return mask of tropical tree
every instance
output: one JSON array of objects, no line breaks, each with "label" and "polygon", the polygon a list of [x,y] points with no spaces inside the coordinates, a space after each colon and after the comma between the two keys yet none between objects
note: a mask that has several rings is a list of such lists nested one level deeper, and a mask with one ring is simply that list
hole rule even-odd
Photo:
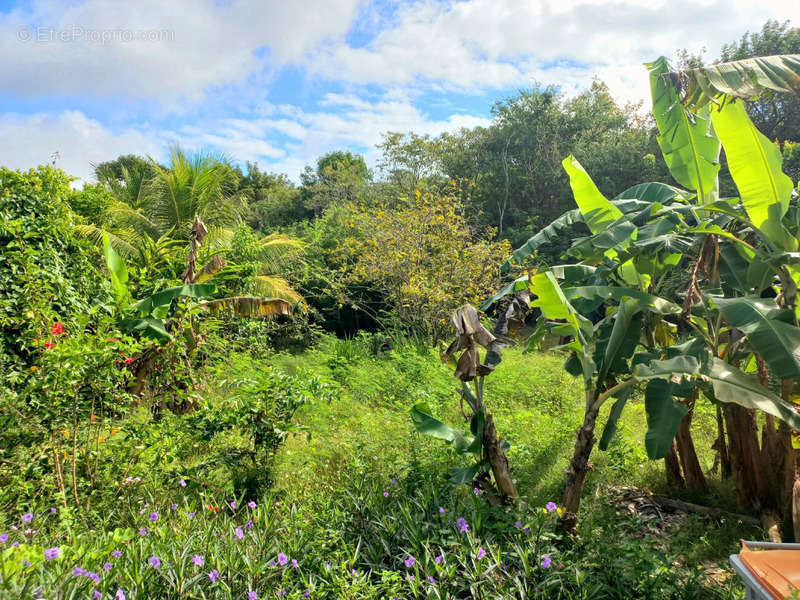
[{"label": "tropical tree", "polygon": [[[586,394],[585,419],[577,437],[562,500],[565,509],[564,528],[574,529],[599,412],[605,402],[615,398],[599,446],[607,448],[631,390],[643,383],[648,423],[645,445],[651,458],[669,457],[675,436],[700,394],[722,407],[727,425],[728,447],[741,505],[760,509],[776,538],[778,520],[792,516],[791,504],[800,502],[795,452],[791,447],[791,428],[800,428],[800,417],[791,403],[793,381],[800,376],[800,331],[796,316],[797,272],[794,262],[798,231],[792,181],[781,172],[781,153],[754,127],[738,98],[751,97],[763,88],[784,92],[800,90],[800,56],[777,56],[672,72],[664,58],[649,64],[654,112],[665,162],[681,189],[658,183],[639,184],[608,201],[573,156],[563,160],[578,208],[563,215],[515,251],[506,269],[526,258],[576,220],[585,223],[592,235],[575,241],[567,253],[577,263],[524,274],[486,303],[519,289],[530,289],[543,322],[566,342],[560,347],[571,352],[565,368],[584,379]],[[720,149],[724,150],[739,197],[720,199],[717,176]],[[758,448],[756,408],[763,414],[762,448]],[[675,271],[686,275],[678,289],[670,281]],[[672,300],[671,285],[684,299],[680,305]],[[688,327],[691,335],[679,334]]]}]

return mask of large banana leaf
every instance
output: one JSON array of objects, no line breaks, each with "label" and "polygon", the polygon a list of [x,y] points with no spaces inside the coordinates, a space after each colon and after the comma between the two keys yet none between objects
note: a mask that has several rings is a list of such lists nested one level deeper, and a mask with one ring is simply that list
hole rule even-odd
[{"label": "large banana leaf", "polygon": [[634,388],[626,388],[621,391],[611,409],[602,434],[599,444],[599,448],[604,451],[608,449],[610,443],[616,431],[618,421],[626,404],[628,399]]},{"label": "large banana leaf", "polygon": [[224,313],[232,317],[264,317],[280,315],[288,315],[292,313],[292,305],[285,300],[277,298],[239,297],[229,297],[220,299],[200,302],[200,306],[208,310],[215,315]]},{"label": "large banana leaf", "polygon": [[200,298],[209,296],[214,291],[215,287],[213,284],[192,284],[168,288],[155,293],[148,297],[141,300],[132,306],[134,313],[140,316],[146,316],[151,314],[156,308],[170,304],[175,299],[179,297],[185,297]]},{"label": "large banana leaf", "polygon": [[648,381],[645,393],[645,408],[647,417],[648,429],[645,436],[645,446],[649,458],[653,460],[663,458],[668,454],[682,419],[688,410],[687,406],[674,401],[672,390],[672,383],[665,379],[658,378]]},{"label": "large banana leaf", "polygon": [[691,69],[673,75],[682,82],[684,89],[684,104],[688,106],[699,107],[712,102],[720,102],[725,100],[725,96],[744,98],[754,97],[765,89],[770,89],[775,91],[800,93],[800,54],[757,57]]},{"label": "large banana leaf", "polygon": [[508,272],[513,264],[519,264],[525,259],[533,254],[540,246],[558,239],[563,231],[575,223],[583,223],[584,219],[579,209],[573,209],[565,213],[538,232],[513,252],[511,257],[500,268],[501,273]]},{"label": "large banana leaf", "polygon": [[640,314],[641,306],[637,300],[631,299],[622,302],[617,310],[609,336],[605,339],[597,341],[597,350],[602,352],[602,357],[595,358],[598,368],[598,382],[604,382],[608,373],[622,370],[628,359],[633,355],[641,335],[641,318],[637,318]]},{"label": "large banana leaf", "polygon": [[574,156],[569,155],[561,162],[568,175],[575,200],[586,224],[593,234],[601,233],[612,223],[623,217],[622,212],[607,199],[603,195],[596,186],[591,178]]},{"label": "large banana leaf", "polygon": [[751,297],[741,297],[726,299],[715,299],[714,303],[718,306],[727,323],[745,333],[752,348],[761,355],[773,373],[780,378],[800,378],[800,328],[796,327],[794,321],[794,311],[777,307],[773,301]]},{"label": "large banana leaf", "polygon": [[[627,189],[616,196],[614,200],[631,199],[636,199],[650,203],[656,203],[665,204],[670,201],[676,199],[687,200],[692,196],[689,192],[673,186],[660,182],[645,182],[633,186]],[[629,212],[621,208],[625,214]],[[616,201],[615,205],[620,206]]]},{"label": "large banana leaf", "polygon": [[703,360],[690,356],[683,356],[636,365],[633,372],[636,381],[646,381],[656,378],[668,379],[679,378],[692,378],[711,383],[715,399],[724,403],[735,403],[750,409],[757,409],[772,415],[784,421],[794,429],[800,429],[800,416],[792,406],[763,386],[752,376],[746,374],[732,365],[710,354]]},{"label": "large banana leaf", "polygon": [[710,120],[706,113],[702,115],[690,115],[681,103],[678,91],[669,76],[669,66],[665,57],[660,58],[646,65],[649,71],[654,115],[659,132],[658,141],[666,163],[672,175],[679,184],[690,189],[695,190],[700,204],[716,201],[717,175],[720,167],[719,162],[720,143],[710,132]]},{"label": "large banana leaf", "polygon": [[130,302],[130,294],[128,286],[128,272],[124,261],[112,246],[107,234],[104,231],[102,235],[105,261],[109,271],[112,290],[118,305],[123,308]]},{"label": "large banana leaf", "polygon": [[582,298],[589,299],[599,298],[609,300],[621,301],[626,298],[633,298],[639,301],[641,306],[660,314],[677,314],[681,312],[681,307],[672,302],[637,289],[612,286],[584,286],[578,287],[564,288],[563,294],[567,300]]},{"label": "large banana leaf", "polygon": [[782,172],[782,156],[780,150],[758,131],[749,118],[742,102],[728,102],[720,109],[714,109],[712,115],[715,131],[723,145],[732,177],[740,193],[742,203],[751,221],[779,250],[797,250],[797,241],[784,227],[781,221],[787,211],[794,186],[790,178]]}]

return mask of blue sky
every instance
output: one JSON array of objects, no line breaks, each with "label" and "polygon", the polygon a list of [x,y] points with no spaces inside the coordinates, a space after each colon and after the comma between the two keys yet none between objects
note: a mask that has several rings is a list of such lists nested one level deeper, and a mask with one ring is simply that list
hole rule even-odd
[{"label": "blue sky", "polygon": [[685,47],[717,56],[721,45],[759,28],[769,17],[800,24],[800,2],[745,0],[481,0],[396,2],[355,0],[189,0],[118,2],[107,0],[35,0],[30,2],[0,1],[0,164],[23,169],[48,161],[58,151],[58,165],[75,176],[91,181],[91,164],[130,152],[164,159],[171,144],[222,153],[238,162],[257,161],[263,169],[287,173],[292,179],[324,152],[343,148],[362,152],[374,166],[382,133],[390,130],[432,134],[489,124],[492,104],[536,83],[559,85],[567,94],[575,94],[597,77],[605,80],[620,103],[647,98],[647,82],[643,62]]}]

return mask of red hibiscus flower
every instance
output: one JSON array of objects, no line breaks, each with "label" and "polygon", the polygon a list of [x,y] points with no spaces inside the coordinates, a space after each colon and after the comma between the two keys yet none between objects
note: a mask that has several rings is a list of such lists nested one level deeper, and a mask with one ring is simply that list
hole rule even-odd
[{"label": "red hibiscus flower", "polygon": [[61,322],[57,322],[51,326],[51,334],[54,335],[60,335],[64,333],[64,327],[62,323]]},{"label": "red hibiscus flower", "polygon": [[55,344],[52,342],[49,341],[44,343],[44,345],[47,350],[49,350],[53,348]]}]

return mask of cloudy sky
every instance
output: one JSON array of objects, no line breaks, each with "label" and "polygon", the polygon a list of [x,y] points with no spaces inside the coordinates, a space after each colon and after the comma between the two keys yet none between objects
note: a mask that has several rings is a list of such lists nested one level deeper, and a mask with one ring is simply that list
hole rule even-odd
[{"label": "cloudy sky", "polygon": [[0,0],[0,164],[21,169],[48,161],[58,151],[58,165],[70,173],[91,181],[91,164],[129,152],[163,159],[170,144],[221,152],[238,161],[257,161],[262,168],[296,177],[304,166],[329,150],[345,148],[366,154],[372,162],[383,131],[412,131],[431,134],[489,123],[491,104],[537,82],[560,85],[566,93],[574,93],[600,76],[620,101],[647,98],[646,72],[640,63],[686,48],[716,57],[722,44],[738,38],[747,30],[759,30],[768,17],[800,24],[800,0],[428,0],[399,2],[356,0],[41,0],[32,2]]}]

